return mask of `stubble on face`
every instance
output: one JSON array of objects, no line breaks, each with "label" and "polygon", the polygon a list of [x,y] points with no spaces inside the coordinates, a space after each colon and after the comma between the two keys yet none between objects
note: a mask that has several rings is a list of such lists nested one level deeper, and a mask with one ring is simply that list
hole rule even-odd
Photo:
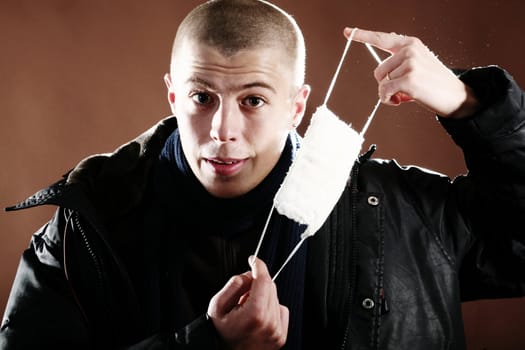
[{"label": "stubble on face", "polygon": [[[179,128],[183,150],[193,172],[206,189],[213,195],[220,197],[235,197],[246,193],[258,185],[277,163],[289,132],[293,127],[293,105],[291,97],[293,93],[291,72],[280,64],[281,52],[275,49],[250,50],[239,52],[227,58],[209,46],[193,44],[184,48],[174,60],[172,67],[172,78],[176,96],[173,110],[179,121]],[[213,124],[217,119],[217,113],[229,113],[234,122],[228,119],[230,131],[236,136],[229,140],[218,140],[213,135]],[[264,102],[259,108],[243,105],[250,96],[261,97]],[[210,98],[211,103],[202,105],[196,102],[192,91],[200,91],[203,95],[197,96],[197,100]]]}]

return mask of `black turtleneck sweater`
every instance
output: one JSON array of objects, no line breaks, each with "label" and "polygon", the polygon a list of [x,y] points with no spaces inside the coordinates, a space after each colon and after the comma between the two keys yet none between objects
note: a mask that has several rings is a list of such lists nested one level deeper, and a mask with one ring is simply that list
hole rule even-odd
[{"label": "black turtleneck sweater", "polygon": [[[249,270],[247,259],[254,252],[273,202],[273,198],[283,180],[290,165],[298,143],[297,135],[291,134],[280,159],[272,171],[258,186],[248,193],[236,198],[217,198],[208,193],[193,174],[182,152],[177,130],[168,139],[162,152],[154,176],[154,200],[162,218],[162,228],[164,257],[162,264],[167,266],[170,286],[167,298],[171,307],[170,323],[177,328],[182,327],[206,312],[210,300],[224,285],[231,276]],[[306,260],[306,250],[303,246],[282,272],[276,281],[280,303],[290,309],[290,323],[286,349],[300,349],[302,334],[302,313],[304,294],[304,279]],[[297,242],[305,228],[274,211],[259,256],[267,264],[272,276],[282,264]]]}]

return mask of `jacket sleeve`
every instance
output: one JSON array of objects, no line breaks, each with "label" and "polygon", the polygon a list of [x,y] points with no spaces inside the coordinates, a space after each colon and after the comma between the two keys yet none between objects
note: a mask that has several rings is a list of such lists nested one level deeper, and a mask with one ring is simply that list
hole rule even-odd
[{"label": "jacket sleeve", "polygon": [[468,175],[459,177],[454,181],[454,191],[460,212],[468,229],[460,232],[468,232],[467,237],[456,237],[457,241],[461,241],[456,251],[458,258],[462,261],[459,273],[463,300],[520,296],[525,295],[525,210],[525,118],[524,93],[509,74],[498,67],[491,66],[471,70],[462,74],[460,78],[473,89],[482,105],[481,111],[471,118],[456,120],[441,119],[443,125],[457,144],[463,151],[468,170]]},{"label": "jacket sleeve", "polygon": [[[66,276],[63,259],[62,244],[64,228],[67,223],[66,210],[59,209],[51,220],[32,236],[30,245],[22,255],[5,311],[0,330],[0,349],[55,349],[59,348],[76,349],[98,349],[103,348],[127,350],[182,349],[210,349],[219,348],[219,338],[212,323],[205,315],[179,330],[171,332],[159,332],[137,342],[133,345],[116,345],[112,343],[116,340],[96,337],[86,315],[91,310],[83,310]],[[127,342],[121,339],[118,343],[123,344]]]},{"label": "jacket sleeve", "polygon": [[183,328],[171,334],[156,334],[130,347],[126,348],[126,350],[150,350],[171,349],[175,350],[179,349],[194,350],[222,349],[221,342],[215,329],[211,321],[205,314],[201,316]]},{"label": "jacket sleeve", "polygon": [[0,332],[0,349],[47,349],[61,347],[75,349],[88,349],[88,329],[80,310],[77,306],[62,269],[61,253],[59,249],[57,226],[62,219],[58,212],[54,218],[33,235],[29,248],[22,255],[5,311]]}]

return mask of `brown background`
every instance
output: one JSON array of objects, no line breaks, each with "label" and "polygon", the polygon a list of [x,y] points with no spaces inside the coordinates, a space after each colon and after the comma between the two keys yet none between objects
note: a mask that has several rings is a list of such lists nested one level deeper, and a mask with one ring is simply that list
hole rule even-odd
[{"label": "brown background", "polygon": [[[171,42],[177,25],[185,14],[199,2],[184,0],[45,0],[0,0],[0,155],[2,162],[0,173],[0,205],[4,207],[24,198],[41,187],[53,182],[82,158],[93,153],[108,152],[135,136],[169,113],[162,77],[168,67]],[[520,85],[525,87],[525,68],[522,62],[525,51],[521,22],[525,8],[525,3],[519,0],[496,1],[462,0],[423,1],[419,0],[340,0],[277,0],[277,4],[293,14],[304,31],[308,52],[308,81],[313,88],[308,115],[321,103],[344,46],[342,28],[347,25],[419,36],[448,66],[461,67],[496,64],[510,70]],[[402,164],[417,164],[454,176],[465,171],[461,155],[430,113],[412,104],[395,108],[382,106],[366,137],[366,144],[378,144],[377,157],[396,158]],[[470,302],[463,306],[469,349],[525,349],[525,299]],[[376,63],[361,44],[354,44],[329,103],[331,109],[360,130],[377,97],[371,71]],[[54,208],[37,208],[21,212],[0,214],[0,314],[4,308],[21,252],[28,244],[31,234],[48,220]]]}]

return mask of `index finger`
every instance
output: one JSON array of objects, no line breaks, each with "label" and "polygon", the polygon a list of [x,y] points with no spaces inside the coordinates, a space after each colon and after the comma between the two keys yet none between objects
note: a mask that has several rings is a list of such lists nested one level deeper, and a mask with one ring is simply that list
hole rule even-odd
[{"label": "index finger", "polygon": [[252,275],[255,280],[261,276],[263,276],[260,278],[271,278],[269,274],[269,272],[265,263],[260,259],[254,256],[250,256],[249,259],[249,264],[252,270]]},{"label": "index finger", "polygon": [[255,299],[263,300],[267,298],[269,291],[275,289],[275,285],[272,280],[266,265],[263,261],[258,258],[252,256],[250,259],[251,270],[253,278],[250,290],[250,293],[252,297],[252,301],[255,297]]},{"label": "index finger", "polygon": [[400,47],[406,44],[406,36],[394,33],[389,33],[377,31],[373,31],[355,28],[346,27],[344,30],[344,35],[348,38],[354,29],[353,40],[363,43],[367,43],[372,45],[384,51],[391,53],[395,52]]}]

